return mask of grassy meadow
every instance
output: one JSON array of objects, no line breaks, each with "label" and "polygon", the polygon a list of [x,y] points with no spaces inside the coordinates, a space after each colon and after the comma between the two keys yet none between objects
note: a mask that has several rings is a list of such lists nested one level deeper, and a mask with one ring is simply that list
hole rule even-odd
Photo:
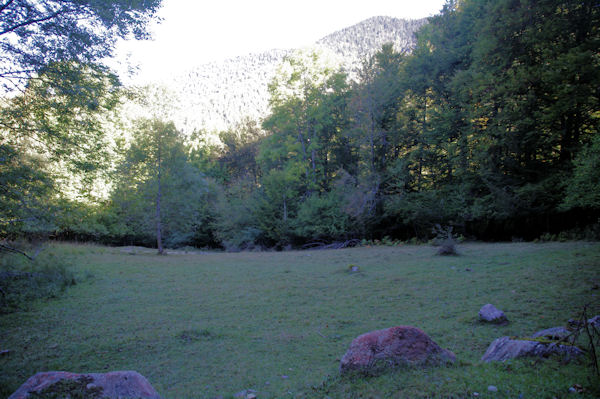
[{"label": "grassy meadow", "polygon": [[[587,362],[562,363],[556,359],[527,359],[498,364],[481,364],[479,360],[492,340],[501,336],[527,336],[541,329],[562,325],[579,316],[584,304],[589,304],[590,315],[600,314],[600,244],[594,242],[550,243],[460,244],[460,256],[435,257],[435,248],[426,246],[365,247],[340,250],[242,253],[179,252],[160,257],[149,250],[64,244],[51,249],[71,260],[77,283],[55,299],[34,302],[27,311],[0,315],[0,350],[11,350],[0,358],[0,397],[6,397],[35,372],[53,370],[84,372],[135,370],[146,376],[164,398],[229,398],[246,389],[256,390],[258,398],[358,398],[473,397],[476,391],[479,398],[569,398],[568,388],[579,383],[585,390],[576,397],[600,397],[598,382],[593,380]],[[459,360],[453,367],[396,370],[379,376],[339,378],[339,362],[353,338],[365,332],[397,325],[411,325],[421,328],[438,344],[454,352]],[[481,324],[477,318],[478,309],[490,302],[505,312],[511,323],[504,326]],[[359,273],[348,272],[352,265],[359,266]],[[488,392],[489,385],[497,386],[499,392]]]}]

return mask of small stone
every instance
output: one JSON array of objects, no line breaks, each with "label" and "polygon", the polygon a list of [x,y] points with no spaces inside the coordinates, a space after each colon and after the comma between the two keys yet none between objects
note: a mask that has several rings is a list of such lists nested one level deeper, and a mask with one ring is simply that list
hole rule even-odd
[{"label": "small stone", "polygon": [[479,395],[479,393],[478,392],[474,392],[473,395],[473,396],[478,397]]},{"label": "small stone", "polygon": [[256,399],[256,393],[258,392],[252,389],[245,389],[245,390],[238,392],[235,394],[234,395],[235,398],[244,399]]},{"label": "small stone", "polygon": [[569,388],[569,392],[576,393],[582,393],[584,391],[583,387],[579,384],[574,384],[573,386]]},{"label": "small stone", "polygon": [[283,379],[287,379],[290,377],[286,375],[281,375],[281,378]]},{"label": "small stone", "polygon": [[492,385],[491,385],[489,386],[488,387],[488,391],[493,392],[498,392],[498,388]]},{"label": "small stone", "polygon": [[481,320],[488,322],[500,324],[505,324],[508,322],[507,318],[503,312],[495,307],[494,305],[490,304],[485,304],[480,310],[478,314]]}]

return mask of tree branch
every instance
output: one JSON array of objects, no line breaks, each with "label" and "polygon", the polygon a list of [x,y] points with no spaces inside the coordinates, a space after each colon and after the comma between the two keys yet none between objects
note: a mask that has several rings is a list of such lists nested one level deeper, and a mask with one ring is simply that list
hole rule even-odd
[{"label": "tree branch", "polygon": [[22,255],[26,257],[28,260],[32,261],[35,259],[26,253],[15,248],[2,244],[0,244],[0,250],[3,250],[9,252],[17,253]]},{"label": "tree branch", "polygon": [[4,11],[8,6],[10,6],[11,2],[12,4],[14,0],[8,0],[6,3],[1,6],[0,7],[0,13]]},{"label": "tree branch", "polygon": [[0,32],[0,36],[14,31],[19,28],[29,25],[35,24],[46,21],[50,20],[57,17],[59,15],[65,11],[61,10],[42,18],[34,19],[25,21],[14,26],[6,29],[4,31]]}]

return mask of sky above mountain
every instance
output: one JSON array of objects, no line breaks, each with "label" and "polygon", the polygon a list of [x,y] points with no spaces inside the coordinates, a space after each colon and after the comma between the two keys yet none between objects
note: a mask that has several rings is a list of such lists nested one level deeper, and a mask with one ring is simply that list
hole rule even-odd
[{"label": "sky above mountain", "polygon": [[159,14],[162,21],[152,27],[154,40],[143,42],[123,42],[119,44],[117,53],[118,67],[122,74],[127,70],[136,73],[129,78],[123,76],[126,81],[140,82],[157,81],[204,63],[275,49],[299,48],[310,45],[322,37],[371,17],[380,15],[406,19],[416,19],[438,14],[446,0],[421,0],[417,1],[395,0],[372,0],[366,1],[344,0],[304,0],[300,3],[277,0],[224,0],[207,2],[179,0],[165,0]]}]

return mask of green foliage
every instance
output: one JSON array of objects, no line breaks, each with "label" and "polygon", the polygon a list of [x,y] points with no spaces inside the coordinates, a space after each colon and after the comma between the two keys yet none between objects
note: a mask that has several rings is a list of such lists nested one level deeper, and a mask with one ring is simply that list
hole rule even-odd
[{"label": "green foliage", "polygon": [[51,196],[55,193],[55,188],[51,177],[43,171],[43,161],[38,157],[18,152],[14,147],[4,144],[0,144],[0,237],[7,238],[14,238],[24,233],[44,233],[50,231],[53,226],[48,210]]},{"label": "green foliage", "polygon": [[111,195],[108,213],[116,216],[112,218],[115,223],[108,226],[111,235],[122,240],[132,239],[139,242],[150,242],[160,234],[160,240],[168,247],[176,247],[192,244],[201,244],[200,240],[206,240],[204,244],[210,243],[211,239],[206,238],[207,233],[205,226],[213,218],[210,204],[212,200],[208,182],[204,175],[189,162],[186,148],[183,142],[183,138],[172,123],[167,123],[157,120],[141,120],[138,124],[133,141],[125,151],[122,163],[117,168],[115,175],[115,185]]},{"label": "green foliage", "polygon": [[[1,163],[2,173],[0,195],[2,206],[0,210],[0,221],[4,227],[0,232],[4,238],[9,234],[47,233],[52,231],[57,222],[55,218],[56,198],[61,191],[76,188],[80,195],[86,196],[90,193],[93,181],[109,164],[107,139],[104,131],[109,113],[113,112],[118,102],[118,92],[115,80],[93,65],[86,66],[75,63],[58,63],[47,66],[28,86],[24,93],[4,99],[0,107],[0,116],[4,122],[0,128]],[[79,187],[75,186],[75,181],[79,182]]]},{"label": "green foliage", "polygon": [[304,200],[299,206],[298,212],[292,223],[296,239],[301,242],[322,241],[336,241],[347,237],[352,231],[352,222],[350,217],[340,206],[341,197],[338,192],[333,191],[319,195],[314,194]]},{"label": "green foliage", "polygon": [[0,68],[0,81],[4,90],[15,90],[27,83],[29,78],[38,73],[52,63],[59,61],[97,62],[111,55],[117,39],[132,37],[143,39],[149,36],[147,29],[148,22],[154,17],[161,3],[160,0],[137,1],[121,0],[107,2],[91,0],[76,1],[42,0],[6,1],[0,8],[0,41],[3,51],[3,62]]},{"label": "green foliage", "polygon": [[[99,3],[43,0],[38,8],[28,7],[29,2],[9,2],[0,12],[0,27],[23,23],[15,32],[15,48],[0,32],[9,59],[23,50],[19,63],[31,63],[29,72],[11,77],[0,69],[0,79],[17,82],[30,77],[21,94],[5,97],[0,110],[2,120],[0,148],[0,235],[6,237],[26,232],[59,230],[66,237],[151,245],[156,237],[157,246],[212,245],[233,250],[300,245],[308,241],[353,238],[426,241],[433,237],[430,229],[437,224],[455,226],[456,233],[487,239],[534,238],[546,231],[572,238],[574,229],[591,238],[600,207],[598,165],[600,117],[600,64],[598,60],[600,10],[593,1],[471,0],[451,1],[419,31],[417,46],[411,54],[399,54],[390,43],[364,61],[354,82],[318,52],[298,52],[284,59],[269,89],[271,112],[260,125],[250,120],[219,134],[221,145],[209,144],[207,132],[197,131],[184,141],[172,125],[158,121],[169,114],[168,93],[152,86],[137,92],[139,101],[160,103],[160,118],[140,123],[129,146],[120,149],[110,202],[75,201],[66,195],[70,180],[77,180],[81,198],[95,177],[107,170],[111,162],[104,128],[122,97],[116,79],[96,60],[113,49],[112,40],[132,32],[143,36],[145,23],[154,15],[160,1]],[[36,25],[35,17],[46,15],[51,5],[60,13]],[[95,25],[96,29],[72,24],[76,16]],[[61,44],[42,57],[43,51],[55,39]],[[68,30],[75,35],[63,42]],[[22,46],[33,39],[31,50]]]},{"label": "green foliage", "polygon": [[104,2],[92,1],[23,0],[4,2],[0,8],[0,45],[2,49],[2,62],[0,66],[0,89],[4,94],[0,100],[0,172],[0,238],[6,238],[21,234],[49,234],[56,226],[57,198],[68,192],[89,198],[93,181],[110,163],[106,130],[121,96],[118,79],[101,62],[111,55],[117,39],[129,37],[146,38],[146,24],[154,17],[161,0],[139,2],[121,1]]},{"label": "green foliage", "polygon": [[261,188],[254,195],[255,201],[253,210],[257,228],[261,231],[261,242],[269,246],[277,245],[288,245],[291,241],[291,221],[295,216],[297,212],[303,186],[299,185],[300,179],[296,170],[283,170],[271,169],[269,173],[263,176]]},{"label": "green foliage", "polygon": [[240,179],[231,185],[225,190],[218,195],[216,203],[217,219],[214,224],[216,237],[224,248],[229,251],[236,251],[249,249],[253,249],[258,244],[261,231],[258,227],[255,214],[256,198],[256,194],[254,191],[254,183],[246,179]]},{"label": "green foliage", "polygon": [[585,147],[577,156],[574,161],[575,165],[573,178],[568,184],[566,188],[566,196],[563,201],[564,208],[585,208],[600,209],[600,134],[596,134],[593,138],[590,144]]}]

